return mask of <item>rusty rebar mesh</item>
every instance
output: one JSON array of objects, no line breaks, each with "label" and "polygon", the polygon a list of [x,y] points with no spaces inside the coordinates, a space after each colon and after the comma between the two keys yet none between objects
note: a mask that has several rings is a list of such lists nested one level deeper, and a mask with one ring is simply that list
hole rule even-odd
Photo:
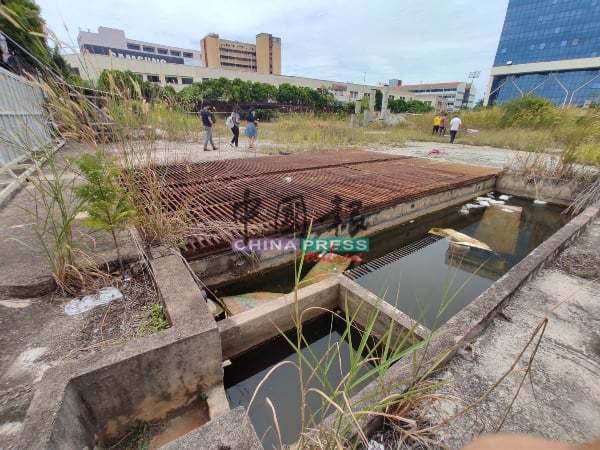
[{"label": "rusty rebar mesh", "polygon": [[[305,234],[311,221],[313,228],[336,226],[347,221],[350,236],[364,229],[364,216],[385,208],[488,179],[497,175],[499,170],[419,158],[360,151],[331,151],[246,159],[238,159],[160,166],[155,168],[160,180],[160,192],[164,208],[168,211],[185,210],[192,225],[220,224],[214,232],[189,236],[182,252],[187,259],[193,260],[231,248],[231,237],[268,237]],[[220,233],[223,224],[227,224],[228,233]]]}]

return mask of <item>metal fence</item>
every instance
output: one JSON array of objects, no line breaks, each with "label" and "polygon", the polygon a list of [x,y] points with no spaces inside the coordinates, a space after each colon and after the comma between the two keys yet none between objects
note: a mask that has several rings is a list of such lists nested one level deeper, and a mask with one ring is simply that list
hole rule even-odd
[{"label": "metal fence", "polygon": [[[2,175],[2,189],[0,193],[0,203],[6,198],[33,169],[33,164],[30,160],[31,156],[42,149],[49,149],[56,145],[44,106],[44,92],[42,87],[24,78],[14,74],[0,67],[0,175]],[[8,177],[9,182],[5,182]]]},{"label": "metal fence", "polygon": [[0,67],[0,161],[3,171],[8,167],[21,161],[28,157],[30,153],[35,151],[52,143],[52,136],[46,120],[46,115],[44,111],[44,94],[41,87]]}]

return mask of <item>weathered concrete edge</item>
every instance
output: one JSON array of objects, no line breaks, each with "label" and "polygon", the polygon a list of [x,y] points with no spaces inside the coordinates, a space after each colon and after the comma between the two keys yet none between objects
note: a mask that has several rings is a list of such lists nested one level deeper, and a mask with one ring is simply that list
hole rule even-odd
[{"label": "weathered concrete edge", "polygon": [[[412,330],[415,336],[420,340],[426,339],[431,333],[429,329],[412,319],[408,315],[387,302],[354,281],[343,275],[337,275],[340,282],[340,295],[338,303],[339,308],[343,310],[349,309],[350,314],[360,326],[364,326],[369,320],[373,313],[378,313],[374,323],[372,335],[376,338],[383,336],[393,327],[394,334],[401,331],[396,326],[407,331]],[[362,307],[367,305],[367,309]]]},{"label": "weathered concrete edge", "polygon": [[302,317],[303,321],[311,319],[323,314],[325,309],[333,310],[337,304],[339,293],[339,282],[337,277],[332,277],[281,297],[258,307],[218,322],[218,326],[221,338],[223,359],[228,359],[247,351],[254,347],[279,336],[284,332],[296,327],[298,316]]},{"label": "weathered concrete edge", "polygon": [[[57,448],[57,443],[53,438],[61,438],[53,435],[58,424],[57,418],[62,407],[70,407],[71,399],[78,397],[81,409],[86,410],[87,406],[78,392],[81,386],[77,386],[79,380],[88,375],[96,372],[109,370],[115,364],[134,362],[136,357],[166,348],[176,343],[184,344],[200,334],[208,332],[218,337],[217,327],[205,304],[202,309],[203,300],[198,287],[178,255],[172,255],[152,262],[160,291],[167,309],[172,311],[171,316],[174,320],[173,327],[150,336],[133,339],[117,349],[109,348],[60,365],[49,369],[44,375],[33,398],[24,421],[23,432],[19,438],[16,448]],[[65,442],[63,448],[73,448],[73,442]],[[188,280],[181,281],[180,274],[187,275]],[[222,374],[220,356],[218,362]],[[165,272],[164,268],[169,266],[170,270]],[[220,345],[214,350],[220,352]],[[175,291],[169,291],[174,286]],[[162,279],[169,274],[166,280]]]},{"label": "weathered concrete edge", "polygon": [[204,450],[221,450],[225,449],[246,450],[253,450],[262,449],[263,447],[243,407],[238,407],[221,416],[169,443],[162,447],[163,450],[196,450],[200,448]]},{"label": "weathered concrete edge", "polygon": [[[589,207],[555,233],[471,303],[452,318],[438,330],[433,332],[425,346],[406,356],[389,369],[381,382],[372,382],[352,398],[350,403],[363,411],[370,410],[369,405],[375,405],[386,397],[404,392],[415,379],[415,361],[419,361],[417,374],[434,373],[446,364],[448,360],[453,357],[462,344],[469,342],[481,334],[518,289],[540,271],[574,240],[585,231],[600,214],[600,204]],[[368,436],[382,427],[383,416],[375,414],[360,418],[362,431]],[[337,419],[331,416],[325,420],[324,429],[331,429]],[[357,438],[356,430],[350,430],[347,436],[351,440]]]},{"label": "weathered concrete edge", "polygon": [[[46,276],[42,276],[25,284],[6,284],[0,285],[0,299],[23,298],[34,298],[44,296],[56,291],[57,285],[51,273]],[[130,251],[122,255],[122,262],[126,265],[140,261],[142,258],[136,250],[130,248]],[[104,267],[114,268],[119,267],[119,263],[115,255],[114,259],[105,261],[101,264]]]}]

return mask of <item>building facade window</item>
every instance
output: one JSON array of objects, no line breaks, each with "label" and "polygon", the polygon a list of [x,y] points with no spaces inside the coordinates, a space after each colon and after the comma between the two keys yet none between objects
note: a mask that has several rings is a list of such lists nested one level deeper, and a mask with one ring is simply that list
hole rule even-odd
[{"label": "building facade window", "polygon": [[176,50],[170,50],[170,54],[173,56],[181,56],[181,52]]},{"label": "building facade window", "polygon": [[165,76],[165,82],[168,84],[178,84],[178,77],[176,76]]},{"label": "building facade window", "polygon": [[160,78],[158,75],[148,74],[147,77],[147,81],[150,82],[156,83],[160,83]]},{"label": "building facade window", "polygon": [[184,85],[189,85],[193,84],[193,78],[189,77],[182,77],[181,82]]},{"label": "building facade window", "polygon": [[143,50],[144,52],[155,53],[155,47],[147,46],[143,46]]},{"label": "building facade window", "polygon": [[183,57],[186,58],[193,58],[193,53],[187,52],[183,52]]},{"label": "building facade window", "polygon": [[[502,75],[493,76],[488,101],[501,105],[512,98],[521,96],[525,93],[547,98],[558,105],[583,105],[586,98],[594,98],[590,85],[590,74],[598,75],[600,65],[592,61],[585,65],[578,62],[576,66],[570,64],[570,60],[579,60],[597,57],[600,44],[600,10],[597,0],[571,0],[567,1],[529,0],[509,0],[506,16],[493,67],[507,66],[509,61],[520,69],[511,74],[504,71]],[[551,63],[546,71],[543,64],[537,66],[540,72],[522,72],[522,65],[533,63]],[[555,70],[556,66],[560,68],[560,72],[550,76],[550,70]]]},{"label": "building facade window", "polygon": [[127,49],[134,50],[140,50],[140,46],[139,44],[129,43],[128,41],[127,45]]},{"label": "building facade window", "polygon": [[157,48],[157,53],[163,55],[168,55],[168,50],[163,48]]}]

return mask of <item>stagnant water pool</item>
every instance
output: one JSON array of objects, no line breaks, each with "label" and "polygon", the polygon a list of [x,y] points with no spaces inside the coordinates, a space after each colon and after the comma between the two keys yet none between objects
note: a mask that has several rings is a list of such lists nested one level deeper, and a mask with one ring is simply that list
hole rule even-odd
[{"label": "stagnant water pool", "polygon": [[[570,216],[561,214],[562,208],[550,205],[537,207],[529,200],[512,198],[505,203],[509,208],[498,206],[470,210],[467,215],[461,213],[461,206],[452,207],[384,231],[369,237],[370,245],[369,252],[364,254],[365,263],[362,268],[354,268],[347,274],[358,283],[431,329],[437,328],[474,299],[568,221]],[[255,291],[266,291],[286,293],[293,290],[294,274],[294,265],[290,264],[243,282],[217,290],[220,295],[231,295]],[[495,252],[482,252],[474,249],[465,253],[465,248],[451,245],[449,239],[437,238],[428,233],[431,228],[449,228],[474,238],[490,246]],[[307,272],[312,265],[304,263],[303,272]]]},{"label": "stagnant water pool", "polygon": [[[438,327],[475,298],[569,220],[569,216],[561,214],[561,208],[551,206],[535,207],[532,202],[520,199],[511,199],[506,203],[510,208],[495,207],[472,210],[467,215],[461,214],[459,206],[426,216],[371,236],[369,252],[363,255],[366,261],[346,273],[358,283],[432,329]],[[274,427],[273,413],[266,399],[271,401],[276,412],[283,444],[295,442],[301,429],[300,410],[301,401],[298,368],[298,355],[284,338],[279,338],[233,359],[230,366],[225,368],[225,385],[230,407],[247,406],[257,387],[273,367],[285,361],[261,386],[249,411],[249,416],[266,449],[279,446]],[[309,345],[302,348],[301,353],[306,357],[319,359],[335,344],[339,345],[341,358],[327,375],[328,382],[335,386],[348,370],[350,346],[341,338],[344,326],[342,321],[332,323],[329,315],[305,325],[304,333]],[[256,291],[289,292],[293,289],[294,265],[290,264],[245,282],[221,289],[221,296]],[[431,228],[450,228],[491,246],[492,252],[452,245],[449,240],[428,233]],[[320,404],[320,398],[314,393],[307,397],[308,411],[315,411]],[[303,272],[307,272],[312,265],[306,263]],[[306,366],[303,378],[307,376]]]},{"label": "stagnant water pool", "polygon": [[[270,400],[278,418],[277,422],[281,435],[282,443],[290,444],[296,441],[302,428],[301,413],[302,398],[299,371],[299,355],[282,336],[264,344],[231,360],[231,364],[225,367],[224,376],[224,384],[230,407],[244,406],[247,410],[252,423],[265,449],[279,448],[272,410],[265,398]],[[302,378],[306,395],[304,399],[306,419],[312,414],[319,415],[318,410],[321,404],[322,397],[313,392],[308,393],[309,388],[319,389],[329,395],[339,390],[337,386],[348,372],[352,362],[363,364],[355,372],[357,379],[366,373],[374,366],[355,352],[361,337],[355,329],[351,331],[352,346],[342,337],[347,336],[345,321],[332,315],[324,315],[303,325],[302,334],[305,340],[301,345],[300,354],[310,362],[302,364]],[[366,379],[352,388],[351,392],[357,392],[371,380]],[[314,375],[310,372],[317,364],[317,360],[322,362],[320,371]],[[296,329],[286,334],[293,342],[297,342]],[[267,373],[278,364],[280,364],[267,379]],[[255,391],[257,396],[249,409],[248,407]],[[318,381],[320,377],[328,381],[324,382]],[[326,361],[332,362],[327,369]],[[255,390],[262,381],[261,388]],[[351,383],[350,378],[344,382]]]}]

